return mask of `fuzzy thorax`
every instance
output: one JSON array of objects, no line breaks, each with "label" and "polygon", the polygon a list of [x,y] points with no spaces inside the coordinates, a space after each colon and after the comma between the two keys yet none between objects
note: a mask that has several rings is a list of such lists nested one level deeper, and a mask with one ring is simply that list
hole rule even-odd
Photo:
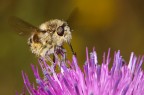
[{"label": "fuzzy thorax", "polygon": [[52,20],[51,20],[44,23],[40,25],[39,29],[42,30],[36,33],[33,33],[28,40],[28,43],[32,52],[33,53],[37,55],[38,56],[45,57],[46,52],[48,54],[53,54],[55,50],[55,47],[58,46],[63,46],[64,43],[68,43],[70,42],[72,38],[70,28],[67,24],[67,23],[61,20],[56,19]]}]

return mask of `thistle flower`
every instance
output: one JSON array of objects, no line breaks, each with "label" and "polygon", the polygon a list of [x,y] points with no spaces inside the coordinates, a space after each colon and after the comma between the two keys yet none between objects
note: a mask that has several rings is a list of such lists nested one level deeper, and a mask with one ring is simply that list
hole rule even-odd
[{"label": "thistle flower", "polygon": [[[110,49],[108,52],[107,57],[104,52],[102,64],[98,64],[96,51],[94,50],[90,53],[89,57],[88,50],[87,48],[86,51],[86,60],[83,66],[83,70],[82,71],[78,65],[78,64],[76,56],[72,56],[72,62],[68,61],[62,61],[57,58],[57,60],[54,65],[54,63],[49,58],[48,60],[53,63],[51,64],[53,65],[48,65],[43,59],[39,60],[39,62],[44,78],[40,77],[38,70],[38,67],[33,66],[32,64],[32,69],[34,73],[34,75],[36,79],[37,86],[32,85],[29,80],[27,75],[23,72],[22,73],[23,78],[25,86],[27,90],[30,95],[143,95],[144,91],[144,74],[142,68],[141,70],[141,66],[144,60],[144,57],[136,57],[132,51],[128,65],[126,62],[125,62],[120,54],[120,51],[114,53],[114,58],[112,64],[113,64],[111,68],[109,66],[111,61],[110,54]],[[55,71],[55,64],[56,66],[57,64],[60,69],[59,73]]]}]

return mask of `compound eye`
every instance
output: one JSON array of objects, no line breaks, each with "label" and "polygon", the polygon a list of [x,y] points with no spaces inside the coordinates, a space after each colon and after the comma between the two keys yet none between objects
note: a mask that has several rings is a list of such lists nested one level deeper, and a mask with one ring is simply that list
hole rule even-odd
[{"label": "compound eye", "polygon": [[63,36],[64,32],[64,28],[65,27],[61,26],[57,28],[57,33],[59,36]]},{"label": "compound eye", "polygon": [[37,34],[34,34],[33,39],[34,42],[37,43],[39,42],[39,38]]}]

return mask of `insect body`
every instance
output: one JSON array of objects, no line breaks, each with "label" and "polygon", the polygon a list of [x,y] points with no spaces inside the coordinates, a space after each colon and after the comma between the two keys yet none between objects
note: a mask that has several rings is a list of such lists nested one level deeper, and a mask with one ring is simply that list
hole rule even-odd
[{"label": "insect body", "polygon": [[21,32],[21,34],[27,34],[28,30],[31,34],[30,37],[28,39],[28,45],[29,45],[32,52],[33,53],[40,57],[44,57],[45,59],[46,55],[54,54],[55,53],[59,54],[66,53],[66,51],[63,47],[64,42],[65,43],[69,43],[68,44],[70,47],[74,55],[74,52],[70,42],[71,42],[72,37],[71,33],[70,28],[66,22],[61,20],[56,19],[52,20],[46,22],[41,24],[38,28],[33,26],[26,22],[18,18],[15,18],[11,20],[14,27],[18,27],[18,31],[19,29]]}]

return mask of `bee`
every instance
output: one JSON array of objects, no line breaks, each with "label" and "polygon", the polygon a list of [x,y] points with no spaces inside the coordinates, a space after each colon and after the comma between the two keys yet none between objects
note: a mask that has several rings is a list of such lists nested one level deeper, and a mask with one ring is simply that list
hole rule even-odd
[{"label": "bee", "polygon": [[60,55],[66,54],[66,51],[64,47],[63,46],[64,43],[67,43],[69,45],[72,52],[75,56],[75,53],[72,47],[71,42],[72,37],[71,30],[67,23],[68,22],[62,21],[64,20],[55,19],[47,21],[43,23],[38,27],[36,27],[21,19],[17,17],[12,17],[9,19],[11,26],[15,27],[16,30],[20,32],[18,33],[21,35],[29,35],[28,41],[27,42],[29,46],[32,53],[39,57],[41,57],[45,58],[49,55],[56,53],[57,54],[62,54]]}]

